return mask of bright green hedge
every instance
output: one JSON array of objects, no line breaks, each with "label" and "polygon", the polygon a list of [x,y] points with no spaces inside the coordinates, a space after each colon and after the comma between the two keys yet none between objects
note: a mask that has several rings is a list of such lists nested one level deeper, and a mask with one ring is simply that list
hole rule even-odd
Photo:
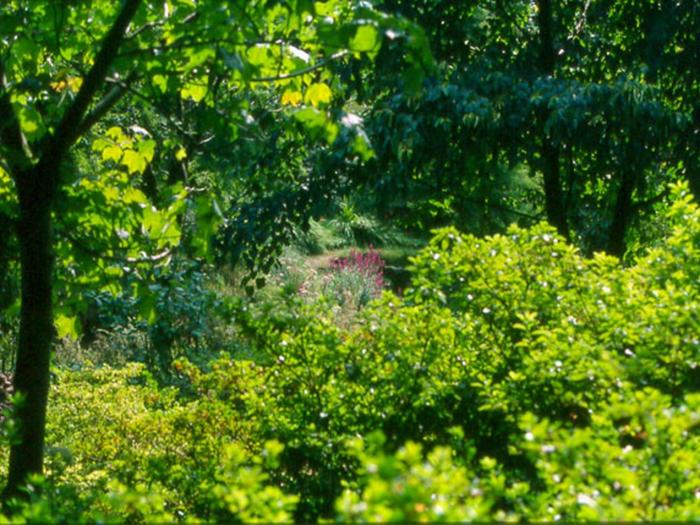
[{"label": "bright green hedge", "polygon": [[360,323],[340,330],[319,306],[286,299],[256,315],[253,309],[241,307],[237,321],[258,359],[252,362],[223,356],[204,371],[186,362],[178,363],[180,391],[158,388],[138,367],[57,373],[50,410],[51,467],[43,494],[17,512],[40,521],[100,515],[135,519],[278,520],[403,521],[426,520],[458,521],[483,519],[602,520],[700,519],[700,308],[700,213],[680,186],[668,218],[671,234],[665,243],[625,269],[616,259],[600,255],[587,260],[544,225],[527,230],[512,227],[506,234],[482,239],[443,229],[413,262],[413,284],[402,299],[388,293],[365,309]]}]

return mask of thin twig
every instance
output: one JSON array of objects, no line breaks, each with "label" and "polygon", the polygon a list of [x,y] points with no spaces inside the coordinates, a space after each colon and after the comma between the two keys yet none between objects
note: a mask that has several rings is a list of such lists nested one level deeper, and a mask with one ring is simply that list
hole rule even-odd
[{"label": "thin twig", "polygon": [[127,88],[135,78],[135,73],[133,72],[120,84],[116,85],[98,102],[93,110],[87,115],[83,119],[77,130],[78,136],[82,136],[96,123],[113,108],[116,103],[127,93]]},{"label": "thin twig", "polygon": [[260,77],[248,79],[249,82],[257,83],[281,81],[305,75],[313,72],[324,67],[331,62],[349,55],[350,51],[342,51],[332,55],[327,59],[321,60],[316,64],[300,70],[294,71],[283,75],[264,77]]},{"label": "thin twig", "polygon": [[91,248],[85,244],[79,239],[64,231],[60,232],[74,247],[87,254],[93,257],[123,264],[154,264],[159,262],[172,254],[172,248],[168,248],[160,252],[153,255],[148,255],[141,257],[122,257],[115,255],[108,255],[105,251]]}]

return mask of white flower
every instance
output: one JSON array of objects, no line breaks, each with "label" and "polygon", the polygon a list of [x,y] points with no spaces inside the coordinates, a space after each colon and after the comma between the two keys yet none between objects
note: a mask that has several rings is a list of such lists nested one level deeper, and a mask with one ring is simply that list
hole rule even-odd
[{"label": "white flower", "polygon": [[594,499],[589,496],[585,494],[579,494],[577,497],[577,503],[581,505],[591,506],[592,507],[596,505],[596,503]]}]

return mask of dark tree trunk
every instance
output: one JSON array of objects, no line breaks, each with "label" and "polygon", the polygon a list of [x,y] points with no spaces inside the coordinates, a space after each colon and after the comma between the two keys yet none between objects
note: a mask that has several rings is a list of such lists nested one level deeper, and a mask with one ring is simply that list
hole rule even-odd
[{"label": "dark tree trunk", "polygon": [[555,54],[553,38],[553,17],[551,4],[551,0],[537,0],[538,10],[538,25],[540,40],[540,68],[543,73],[550,75],[554,74],[555,62]]},{"label": "dark tree trunk", "polygon": [[562,191],[560,171],[560,157],[558,148],[549,143],[543,132],[543,141],[541,153],[543,165],[543,172],[545,196],[545,209],[548,221],[557,228],[558,232],[567,239],[569,238],[569,230],[563,191]]},{"label": "dark tree trunk", "polygon": [[[543,110],[540,116],[541,126],[541,148],[540,152],[542,169],[544,181],[545,203],[545,209],[548,221],[557,228],[558,232],[567,239],[569,238],[569,231],[560,172],[560,158],[559,149],[545,133],[544,124],[547,118],[547,111]],[[553,18],[551,0],[538,0],[538,21],[540,41],[540,72],[547,76],[554,76],[555,70],[555,54],[553,32]]]},{"label": "dark tree trunk", "polygon": [[700,105],[696,105],[693,110],[693,121],[691,130],[686,135],[688,141],[687,152],[684,156],[688,159],[684,161],[686,164],[686,177],[689,187],[695,198],[696,202],[700,202],[700,158],[698,158],[698,152],[700,152]]},{"label": "dark tree trunk", "polygon": [[623,173],[622,183],[618,192],[614,209],[613,220],[610,227],[608,241],[608,253],[622,258],[626,250],[625,235],[632,208],[632,194],[634,190],[635,177],[633,172],[626,169]]},{"label": "dark tree trunk", "polygon": [[16,409],[16,419],[19,426],[18,440],[11,445],[8,481],[4,496],[16,495],[18,490],[26,481],[28,474],[42,472],[45,422],[49,384],[50,353],[53,337],[52,294],[53,261],[51,221],[52,187],[56,179],[56,173],[39,173],[37,169],[22,173],[18,181],[20,215],[17,227],[17,236],[20,248],[21,278],[21,304],[19,344],[14,379],[14,391],[23,394],[23,399]]},{"label": "dark tree trunk", "polygon": [[[697,165],[698,161],[694,159],[691,159],[690,162],[694,162],[695,166],[692,166],[686,169],[686,180],[688,183],[689,188],[694,197],[696,202],[700,202],[700,166]],[[700,129],[698,129],[698,133],[700,134]]]}]

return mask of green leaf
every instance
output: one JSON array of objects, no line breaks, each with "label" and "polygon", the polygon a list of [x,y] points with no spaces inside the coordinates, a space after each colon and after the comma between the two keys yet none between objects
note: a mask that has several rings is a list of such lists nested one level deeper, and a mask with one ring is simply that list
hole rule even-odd
[{"label": "green leaf", "polygon": [[104,196],[107,201],[113,201],[115,202],[120,200],[120,193],[118,189],[119,188],[112,187],[108,187],[103,190],[103,194]]},{"label": "green leaf", "polygon": [[144,155],[136,151],[130,149],[125,151],[121,162],[128,170],[129,174],[134,174],[143,173],[147,166],[147,161]]},{"label": "green leaf", "polygon": [[214,47],[204,46],[197,49],[192,50],[187,54],[189,58],[188,62],[185,66],[185,71],[190,71],[204,64],[216,55]]},{"label": "green leaf", "polygon": [[112,145],[107,147],[102,150],[102,160],[111,160],[118,163],[121,159],[123,154],[123,150],[118,145]]},{"label": "green leaf", "polygon": [[113,126],[107,130],[106,135],[107,137],[112,139],[117,142],[121,142],[126,138],[121,128],[116,126]]},{"label": "green leaf", "polygon": [[156,298],[154,294],[150,292],[146,286],[139,286],[139,301],[138,305],[139,315],[151,325],[157,320],[156,302]]},{"label": "green leaf", "polygon": [[195,233],[190,241],[199,256],[203,257],[208,260],[212,260],[213,255],[212,250],[212,240],[218,228],[223,222],[223,216],[215,199],[205,195],[200,195],[195,200],[195,204],[196,224]]},{"label": "green leaf", "polygon": [[195,102],[199,102],[204,99],[207,93],[208,89],[206,82],[199,81],[196,83],[188,83],[182,88],[181,93],[182,98],[186,99],[190,99]]},{"label": "green leaf", "polygon": [[375,156],[374,152],[367,136],[364,132],[358,132],[355,136],[352,142],[352,148],[353,152],[357,154],[361,158],[364,163],[369,160]]},{"label": "green leaf", "polygon": [[312,130],[316,130],[325,126],[326,120],[326,114],[314,108],[307,108],[309,107],[298,110],[294,114],[295,118],[301,122],[306,127]]},{"label": "green leaf", "polygon": [[101,152],[102,151],[109,146],[113,144],[108,140],[104,138],[97,138],[93,143],[91,147],[92,150],[95,151]]},{"label": "green leaf", "polygon": [[315,83],[307,88],[304,100],[306,104],[310,104],[315,107],[324,107],[332,101],[332,93],[330,88],[324,83]]},{"label": "green leaf", "polygon": [[324,137],[329,144],[335,141],[339,131],[339,128],[337,124],[329,120],[325,112],[320,111],[312,107],[307,107],[300,110],[295,113],[295,118],[301,122],[312,136],[317,137]]},{"label": "green leaf", "polygon": [[147,140],[143,140],[138,143],[137,148],[139,152],[143,157],[148,164],[153,160],[155,152],[156,144],[154,140],[149,139]]},{"label": "green leaf", "polygon": [[18,117],[22,131],[29,141],[33,141],[39,139],[47,132],[41,116],[33,107],[22,106],[18,112]]},{"label": "green leaf", "polygon": [[249,63],[254,66],[261,67],[272,65],[273,61],[273,56],[269,47],[261,44],[254,47],[248,50],[247,55]]},{"label": "green leaf", "polygon": [[125,204],[129,204],[136,203],[143,207],[147,206],[149,202],[147,197],[143,192],[136,188],[127,188],[124,192],[122,199]]},{"label": "green leaf", "polygon": [[74,316],[70,316],[63,314],[59,314],[55,316],[54,324],[59,338],[66,338],[77,339],[79,332],[79,325],[78,318]]},{"label": "green leaf", "polygon": [[349,46],[352,51],[361,52],[370,52],[378,50],[381,42],[379,38],[379,33],[376,27],[372,25],[363,25],[358,27],[355,34],[349,42]]},{"label": "green leaf", "polygon": [[168,88],[168,78],[165,76],[159,74],[155,74],[152,78],[153,85],[160,90],[161,93],[165,93]]}]

